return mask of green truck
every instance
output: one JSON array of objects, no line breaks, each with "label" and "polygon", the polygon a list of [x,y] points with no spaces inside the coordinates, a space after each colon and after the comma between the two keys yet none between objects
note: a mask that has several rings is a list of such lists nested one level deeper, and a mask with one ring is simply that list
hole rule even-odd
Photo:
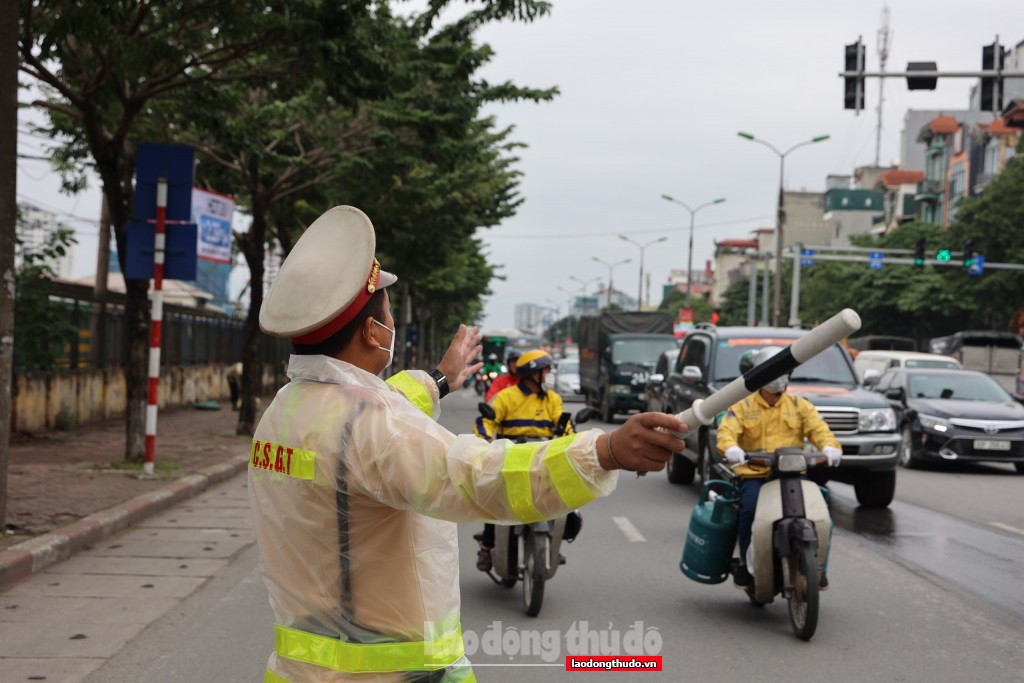
[{"label": "green truck", "polygon": [[668,312],[641,312],[608,311],[599,314],[582,316],[579,321],[580,386],[587,405],[599,410],[603,422],[611,423],[615,415],[632,411],[644,411],[646,407],[645,389],[650,374],[662,352],[678,347],[673,332],[673,318]]}]

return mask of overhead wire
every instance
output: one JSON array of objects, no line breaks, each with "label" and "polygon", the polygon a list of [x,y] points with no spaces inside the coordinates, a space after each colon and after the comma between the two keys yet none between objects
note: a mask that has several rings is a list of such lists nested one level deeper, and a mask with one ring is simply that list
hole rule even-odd
[{"label": "overhead wire", "polygon": [[[486,234],[487,238],[500,239],[574,239],[592,237],[615,237],[627,231],[620,230],[615,232],[596,232],[561,234],[546,233],[542,234]],[[763,215],[740,219],[694,225],[694,230],[713,227],[721,227],[756,221],[769,220],[775,217],[768,215]],[[657,233],[689,231],[690,225],[680,227],[662,228],[656,228],[641,230],[629,230],[628,235],[636,235]]]}]

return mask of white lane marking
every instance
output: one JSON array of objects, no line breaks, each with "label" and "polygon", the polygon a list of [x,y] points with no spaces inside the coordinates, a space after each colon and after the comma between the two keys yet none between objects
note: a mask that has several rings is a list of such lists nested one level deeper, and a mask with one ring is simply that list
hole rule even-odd
[{"label": "white lane marking", "polygon": [[1001,529],[1007,531],[1018,534],[1024,536],[1024,530],[1004,523],[998,522],[990,522],[990,525]]},{"label": "white lane marking", "polygon": [[624,534],[630,542],[646,542],[646,538],[641,533],[625,516],[616,516],[611,518]]}]

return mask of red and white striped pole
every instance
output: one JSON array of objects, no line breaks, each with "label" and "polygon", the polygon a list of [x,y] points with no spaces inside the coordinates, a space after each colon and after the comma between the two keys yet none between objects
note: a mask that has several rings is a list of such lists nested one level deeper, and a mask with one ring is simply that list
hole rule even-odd
[{"label": "red and white striped pole", "polygon": [[166,178],[159,178],[157,184],[157,196],[156,227],[154,245],[154,283],[152,301],[150,346],[148,380],[148,397],[146,415],[145,457],[143,471],[145,475],[153,475],[157,422],[162,322],[162,310],[163,300],[162,289],[164,269],[168,186]]}]

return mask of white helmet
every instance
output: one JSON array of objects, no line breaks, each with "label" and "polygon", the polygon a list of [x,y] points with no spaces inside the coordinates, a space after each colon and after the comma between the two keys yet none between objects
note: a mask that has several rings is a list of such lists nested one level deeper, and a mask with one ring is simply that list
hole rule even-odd
[{"label": "white helmet", "polygon": [[[754,367],[759,366],[782,351],[782,347],[776,346],[767,346],[760,349],[757,353],[754,360]],[[785,374],[761,387],[770,393],[777,394],[782,394],[788,385],[789,375]]]}]

